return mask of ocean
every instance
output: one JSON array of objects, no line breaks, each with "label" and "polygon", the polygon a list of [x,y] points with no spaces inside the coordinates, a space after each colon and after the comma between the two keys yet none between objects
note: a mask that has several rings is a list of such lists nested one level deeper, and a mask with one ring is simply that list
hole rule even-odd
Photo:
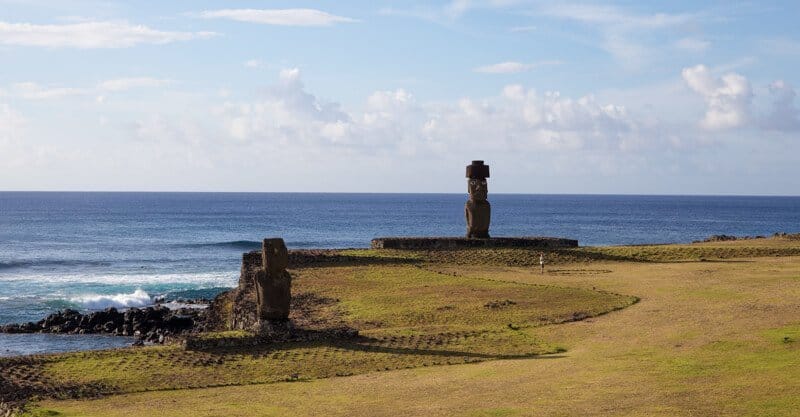
[{"label": "ocean", "polygon": [[[283,237],[289,248],[367,248],[372,238],[380,236],[429,236],[464,235],[463,206],[467,195],[457,194],[334,194],[312,193],[122,193],[0,192],[0,324],[38,320],[59,309],[72,308],[83,310],[150,306],[154,298],[209,298],[237,283],[242,252],[258,249],[264,237]],[[554,236],[578,239],[581,245],[611,245],[689,242],[715,234],[756,235],[800,231],[800,197],[573,195],[490,194],[493,236]],[[74,336],[70,337],[0,335],[0,355],[104,347],[131,343],[123,338]]]}]

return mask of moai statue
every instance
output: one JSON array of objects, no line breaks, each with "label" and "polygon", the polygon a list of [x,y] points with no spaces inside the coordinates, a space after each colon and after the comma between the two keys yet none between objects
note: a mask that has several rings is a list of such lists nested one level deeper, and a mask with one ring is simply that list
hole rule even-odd
[{"label": "moai statue", "polygon": [[288,251],[283,240],[279,238],[263,239],[262,252],[262,269],[256,274],[256,291],[258,307],[258,317],[260,322],[287,321],[289,316],[291,296],[291,276],[286,270],[288,263]]},{"label": "moai statue", "polygon": [[468,185],[469,200],[465,203],[465,214],[467,226],[466,238],[489,238],[489,229],[491,210],[490,204],[487,200],[487,195],[488,191],[486,178],[489,178],[489,165],[484,165],[484,161],[476,160],[470,165],[466,167],[466,177],[469,178]]}]

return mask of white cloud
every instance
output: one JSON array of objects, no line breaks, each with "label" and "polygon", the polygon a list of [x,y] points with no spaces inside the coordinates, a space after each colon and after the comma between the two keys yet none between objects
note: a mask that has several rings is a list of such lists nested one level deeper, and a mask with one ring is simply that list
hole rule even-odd
[{"label": "white cloud", "polygon": [[716,65],[711,68],[712,72],[719,73],[727,72],[731,72],[735,70],[739,70],[747,67],[751,67],[759,61],[756,57],[750,56],[745,56],[732,61]]},{"label": "white cloud", "polygon": [[247,68],[259,68],[264,66],[263,62],[257,59],[252,59],[244,62],[244,66]]},{"label": "white cloud", "polygon": [[604,38],[600,47],[609,53],[626,69],[638,69],[645,65],[653,56],[652,50],[627,33],[614,33],[614,31],[604,34]]},{"label": "white cloud", "polygon": [[538,152],[543,149],[589,149],[600,148],[626,150],[639,128],[623,106],[598,103],[591,95],[575,99],[563,97],[557,92],[538,93],[519,86],[507,86],[499,96],[479,100],[466,98],[454,103],[427,104],[418,102],[406,90],[378,91],[369,96],[362,111],[346,111],[338,104],[323,101],[305,91],[297,68],[281,71],[281,81],[257,101],[227,104],[218,109],[230,136],[238,141],[295,148],[304,152],[324,152],[328,149],[349,150],[368,154],[445,155],[454,150],[484,152]]},{"label": "white cloud", "polygon": [[358,20],[346,17],[334,15],[320,10],[312,9],[223,9],[221,10],[209,10],[198,13],[200,17],[209,19],[214,18],[220,18],[238,21],[270,25],[291,26],[329,26],[340,23],[351,23],[358,22]]},{"label": "white cloud", "polygon": [[660,29],[687,23],[695,19],[697,15],[689,14],[675,14],[659,13],[640,15],[629,13],[621,9],[611,6],[558,3],[552,3],[541,10],[544,14],[555,17],[569,19],[592,24],[621,26],[632,29]]},{"label": "white cloud", "polygon": [[58,99],[66,97],[84,95],[88,93],[86,89],[67,87],[45,87],[32,82],[24,82],[12,84],[8,94],[14,97],[30,100],[37,100]]},{"label": "white cloud", "polygon": [[560,19],[570,20],[596,28],[600,35],[598,40],[588,40],[589,43],[596,43],[598,47],[612,55],[620,64],[629,69],[638,69],[653,58],[654,52],[657,48],[646,45],[647,34],[654,31],[663,31],[667,29],[673,29],[690,24],[698,20],[699,15],[686,13],[678,14],[661,13],[645,14],[635,14],[613,6],[562,3],[558,2],[551,2],[539,10],[539,14]]},{"label": "white cloud", "polygon": [[[106,80],[98,83],[93,87],[75,87],[53,86],[45,86],[32,82],[24,82],[12,84],[5,94],[10,97],[19,98],[27,100],[53,100],[67,98],[128,91],[134,89],[160,87],[172,84],[171,80],[160,79],[147,77],[131,77]],[[96,101],[101,103],[106,100],[104,96],[97,96]]]},{"label": "white cloud", "polygon": [[0,146],[8,144],[13,141],[25,124],[25,120],[23,116],[11,108],[6,104],[0,102]]},{"label": "white cloud", "polygon": [[772,106],[769,111],[760,122],[760,126],[767,130],[790,131],[800,130],[800,111],[795,104],[795,99],[797,94],[794,88],[789,84],[782,80],[778,80],[769,85],[769,92],[773,99]]},{"label": "white cloud", "polygon": [[192,123],[185,119],[157,114],[149,116],[134,122],[131,126],[134,132],[134,136],[137,140],[171,144],[200,145],[208,138],[209,134],[200,124]]},{"label": "white cloud", "polygon": [[682,38],[675,42],[674,45],[677,49],[679,49],[695,53],[703,52],[707,50],[710,46],[710,42],[704,40],[693,38]]},{"label": "white cloud", "polygon": [[503,62],[485,66],[477,67],[473,71],[481,73],[498,74],[506,74],[526,72],[542,66],[551,65],[557,65],[562,63],[561,61],[553,60],[543,61],[532,63],[523,63],[511,61]]},{"label": "white cloud", "polygon": [[459,17],[468,11],[472,6],[472,0],[451,0],[448,4],[444,6],[444,12],[446,16],[452,19]]},{"label": "white cloud", "polygon": [[753,94],[749,81],[744,77],[738,74],[730,73],[717,78],[712,75],[708,68],[703,65],[683,69],[682,76],[689,87],[705,99],[707,106],[706,114],[701,123],[704,128],[713,130],[733,128],[745,125],[748,121],[750,113],[750,106]]},{"label": "white cloud", "polygon": [[214,32],[180,32],[156,30],[143,25],[135,25],[125,22],[88,22],[69,24],[60,24],[42,25],[27,23],[14,23],[0,22],[0,44],[9,45],[60,48],[76,48],[83,49],[106,48],[124,48],[144,44],[165,44],[174,42],[208,38],[214,36]]},{"label": "white cloud", "polygon": [[[0,149],[0,166],[26,161],[15,173],[46,165],[54,172],[68,173],[37,187],[68,188],[78,183],[73,172],[81,172],[84,187],[133,188],[187,189],[288,190],[409,190],[409,180],[396,173],[408,166],[415,170],[414,184],[428,176],[434,177],[419,188],[432,191],[450,190],[449,168],[480,156],[508,168],[507,178],[528,178],[543,170],[583,181],[594,178],[591,186],[612,193],[597,176],[643,176],[658,181],[662,173],[694,168],[689,157],[722,140],[744,134],[739,131],[704,133],[692,122],[705,112],[684,83],[702,95],[714,95],[725,86],[721,77],[696,69],[676,86],[693,102],[692,109],[667,122],[641,112],[645,104],[633,102],[631,108],[618,104],[631,102],[623,96],[600,99],[593,96],[571,97],[555,92],[543,92],[517,85],[507,86],[493,95],[440,102],[421,101],[405,89],[381,90],[366,96],[361,106],[347,107],[320,98],[306,89],[298,68],[283,69],[277,81],[252,99],[241,99],[241,93],[221,98],[214,89],[205,95],[162,95],[141,107],[141,97],[134,114],[129,103],[109,104],[103,113],[111,122],[102,126],[82,120],[71,126],[34,122],[35,132]],[[266,164],[293,180],[266,183],[253,174]],[[669,96],[677,90],[630,92],[636,96]],[[341,178],[361,172],[372,173],[364,181],[342,182]],[[9,123],[0,121],[0,141],[9,136]],[[773,87],[786,98],[788,85],[777,83]],[[6,108],[0,106],[0,120],[8,119]],[[68,159],[63,154],[70,151],[78,152]],[[63,130],[69,141],[56,134]],[[657,105],[654,114],[665,112]]]},{"label": "white cloud", "polygon": [[29,158],[35,156],[36,151],[28,147],[22,137],[28,123],[26,119],[19,113],[5,103],[0,103],[0,164],[3,168],[4,174],[0,180],[10,181],[14,176],[13,170],[29,166],[28,162]]},{"label": "white cloud", "polygon": [[300,81],[300,72],[299,68],[289,68],[280,70],[279,76],[280,80],[285,83],[294,83]]},{"label": "white cloud", "polygon": [[280,82],[266,91],[259,101],[247,103],[226,103],[218,110],[230,134],[234,139],[243,141],[260,140],[274,141],[283,145],[315,143],[320,137],[320,133],[329,124],[348,123],[349,116],[340,109],[338,104],[324,102],[305,92],[299,69],[293,68],[280,71]]},{"label": "white cloud", "polygon": [[148,88],[165,86],[173,82],[171,80],[151,78],[149,77],[133,77],[129,78],[123,78],[107,80],[102,82],[97,85],[97,88],[104,91],[113,92],[125,91],[138,88]]}]

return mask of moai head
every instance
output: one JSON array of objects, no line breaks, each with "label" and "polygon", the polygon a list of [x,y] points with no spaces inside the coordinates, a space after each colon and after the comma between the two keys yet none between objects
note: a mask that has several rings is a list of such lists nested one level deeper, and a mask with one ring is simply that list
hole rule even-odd
[{"label": "moai head", "polygon": [[282,238],[274,238],[270,239],[264,239],[262,247],[262,266],[269,275],[276,276],[285,270],[288,266],[288,251]]},{"label": "moai head", "polygon": [[468,192],[472,201],[485,201],[487,198],[488,189],[486,180],[489,176],[489,166],[484,164],[484,161],[480,160],[476,160],[466,167],[466,177],[469,178],[468,185]]},{"label": "moai head", "polygon": [[487,200],[488,189],[487,185],[487,181],[484,179],[469,179],[468,184],[468,192],[471,200],[476,201],[483,201]]}]

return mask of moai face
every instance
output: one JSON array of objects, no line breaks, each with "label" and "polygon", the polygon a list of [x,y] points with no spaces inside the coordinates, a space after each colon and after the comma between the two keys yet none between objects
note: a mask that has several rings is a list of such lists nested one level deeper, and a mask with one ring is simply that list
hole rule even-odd
[{"label": "moai face", "polygon": [[262,249],[262,265],[270,276],[276,276],[285,270],[288,266],[288,251],[283,240],[279,238],[274,239],[264,239]]},{"label": "moai face", "polygon": [[468,184],[468,191],[471,200],[478,201],[483,201],[487,200],[488,188],[486,179],[469,179]]}]

